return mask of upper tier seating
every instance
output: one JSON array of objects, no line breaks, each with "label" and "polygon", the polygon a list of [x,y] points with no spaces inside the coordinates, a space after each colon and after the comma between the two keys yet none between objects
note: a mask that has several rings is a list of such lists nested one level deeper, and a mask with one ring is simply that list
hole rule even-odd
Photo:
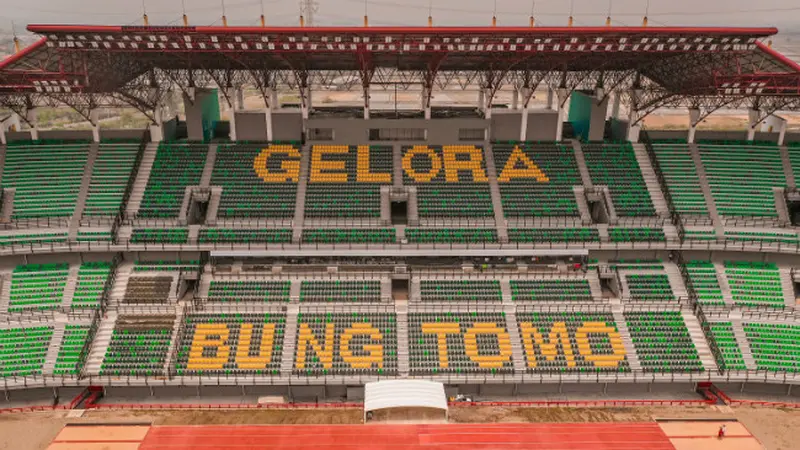
[{"label": "upper tier seating", "polygon": [[695,215],[708,215],[708,210],[695,165],[689,146],[684,143],[654,143],[653,148],[676,211],[680,214]]},{"label": "upper tier seating", "polygon": [[743,327],[751,348],[753,357],[759,370],[796,372],[800,372],[800,326],[787,324],[776,324],[744,323]]},{"label": "upper tier seating", "polygon": [[212,174],[211,185],[223,187],[218,214],[222,218],[291,218],[294,214],[297,186],[299,178],[301,156],[297,147],[292,145],[257,143],[220,144],[217,149],[217,156]]},{"label": "upper tier seating", "polygon": [[709,322],[709,328],[711,335],[719,350],[722,361],[718,361],[718,365],[725,370],[746,370],[746,366],[740,349],[737,343],[732,326],[730,322]]},{"label": "upper tier seating", "polygon": [[778,217],[772,187],[786,187],[786,182],[779,147],[757,147],[742,145],[699,145],[701,158],[705,167],[709,183],[717,209],[721,215],[729,216],[762,217]]},{"label": "upper tier seating", "polygon": [[781,282],[779,269],[775,264],[769,263],[747,262],[725,262],[725,272],[734,302],[738,305],[745,306],[766,306],[783,307],[785,303]]},{"label": "upper tier seating", "polygon": [[61,305],[69,271],[69,265],[65,263],[58,264],[36,264],[17,266],[13,272],[11,282],[9,312],[17,312],[27,309],[56,309]]},{"label": "upper tier seating", "polygon": [[131,244],[144,244],[148,243],[169,244],[186,244],[188,239],[189,231],[187,228],[149,228],[145,229],[133,229],[130,239]]},{"label": "upper tier seating", "polygon": [[417,186],[418,208],[419,218],[451,217],[486,217],[494,215],[482,148],[469,145],[455,145],[453,146],[416,146],[403,148],[403,160],[404,184]]},{"label": "upper tier seating", "polygon": [[175,316],[132,316],[124,317],[120,316],[117,321],[108,348],[101,366],[100,375],[117,376],[123,375],[142,376],[163,375],[165,362],[168,354]]},{"label": "upper tier seating", "polygon": [[125,192],[128,185],[140,146],[138,143],[101,143],[94,164],[84,211],[84,216],[114,216],[119,212]]},{"label": "upper tier seating", "polygon": [[592,298],[588,281],[583,279],[538,279],[536,280],[510,280],[512,299],[516,301],[591,301]]},{"label": "upper tier seating", "polygon": [[300,298],[300,302],[379,302],[381,299],[381,292],[380,281],[374,280],[361,280],[357,281],[345,280],[336,280],[334,281],[302,281],[301,285]]},{"label": "upper tier seating", "polygon": [[324,314],[298,314],[297,344],[295,350],[294,373],[304,375],[348,375],[367,374],[388,375],[397,373],[397,328],[394,314],[328,313]]},{"label": "upper tier seating", "polygon": [[235,302],[284,302],[289,301],[289,295],[291,283],[289,281],[237,280],[211,280],[208,296],[208,301]]},{"label": "upper tier seating", "polygon": [[88,143],[56,143],[42,142],[37,144],[25,143],[11,143],[7,147],[2,180],[3,188],[16,188],[12,220],[60,217],[70,217],[74,211],[88,157]]},{"label": "upper tier seating", "polygon": [[224,375],[236,373],[249,373],[263,375],[277,375],[280,369],[286,318],[284,314],[262,313],[206,313],[202,314],[191,314],[184,318],[184,330],[180,339],[175,363],[178,375],[198,374],[203,375]]},{"label": "upper tier seating", "polygon": [[392,167],[393,156],[392,147],[378,146],[314,145],[312,149],[311,160],[311,167],[306,194],[305,207],[305,217],[310,218],[323,218],[380,217],[381,209],[380,185],[391,185],[393,172]]},{"label": "upper tier seating", "polygon": [[110,274],[111,270],[111,264],[107,262],[92,262],[85,263],[80,267],[71,307],[74,309],[86,308],[99,309],[105,285]]},{"label": "upper tier seating", "polygon": [[17,233],[0,236],[0,247],[16,245],[24,245],[29,246],[38,245],[65,244],[68,236],[67,232],[59,233],[40,233]]},{"label": "upper tier seating", "polygon": [[139,276],[129,278],[123,302],[131,304],[141,303],[144,304],[162,304],[166,302],[169,296],[170,289],[174,278],[170,276],[155,276],[151,277]]},{"label": "upper tier seating", "polygon": [[666,237],[662,229],[658,228],[608,228],[609,236],[611,242],[647,242],[651,241],[662,242],[666,241]]},{"label": "upper tier seating", "polygon": [[200,230],[198,238],[198,243],[202,244],[206,243],[219,244],[237,243],[250,244],[261,244],[290,243],[292,238],[292,229],[235,229],[209,228]]},{"label": "upper tier seating", "polygon": [[134,268],[134,272],[153,271],[181,271],[186,270],[190,271],[192,270],[197,271],[198,269],[199,261],[195,260],[181,261],[170,260],[166,261],[136,261]]},{"label": "upper tier seating", "polygon": [[504,313],[409,313],[408,320],[410,370],[413,374],[460,373],[477,372],[504,373],[513,371],[512,350]]},{"label": "upper tier seating", "polygon": [[608,186],[617,215],[621,217],[634,216],[655,216],[655,210],[633,150],[631,144],[626,142],[621,144],[608,144],[592,143],[582,144],[585,160],[591,177],[594,184]]},{"label": "upper tier seating", "polygon": [[624,275],[627,283],[630,299],[647,301],[654,300],[673,300],[675,297],[670,285],[668,276],[664,274],[629,274]]},{"label": "upper tier seating", "polygon": [[42,325],[38,326],[19,326],[0,330],[0,375],[4,377],[21,377],[41,374],[47,352],[53,332],[52,326]]},{"label": "upper tier seating", "polygon": [[424,229],[418,228],[406,228],[405,235],[409,243],[447,243],[470,244],[497,242],[497,233],[496,229],[465,228],[457,229],[428,228]]},{"label": "upper tier seating", "polygon": [[186,144],[162,142],[159,146],[150,174],[148,182],[139,210],[138,215],[144,218],[173,218],[178,216],[185,194],[185,187],[198,185],[204,169],[208,148],[208,144]]},{"label": "upper tier seating", "polygon": [[704,369],[696,349],[680,312],[676,311],[668,312],[628,312],[624,314],[630,334],[643,370],[650,372],[680,372],[703,371]]},{"label": "upper tier seating", "polygon": [[74,325],[66,324],[63,338],[60,347],[54,369],[54,375],[77,375],[81,372],[88,349],[87,343],[89,336],[90,327],[87,325]]},{"label": "upper tier seating", "polygon": [[504,212],[507,217],[544,216],[579,216],[573,186],[581,186],[582,182],[572,146],[559,143],[538,143],[521,146],[493,146],[493,153]]},{"label": "upper tier seating", "polygon": [[599,242],[599,234],[596,228],[571,228],[549,229],[536,228],[532,229],[510,228],[508,234],[510,242],[531,243],[545,243],[556,242],[560,243],[569,242]]},{"label": "upper tier seating", "polygon": [[574,312],[551,313],[533,312],[516,314],[528,372],[552,371],[567,372],[615,371],[625,372],[630,370],[625,349],[615,321],[611,314]]},{"label": "upper tier seating", "polygon": [[378,243],[392,243],[396,242],[396,233],[393,228],[377,229],[369,229],[349,228],[347,229],[304,229],[302,235],[303,242],[308,243],[326,244],[349,243],[361,244]]},{"label": "upper tier seating", "polygon": [[479,280],[464,279],[460,280],[421,280],[420,285],[421,301],[493,301],[498,302],[502,301],[501,289],[499,280]]},{"label": "upper tier seating", "polygon": [[724,300],[715,267],[712,262],[700,261],[690,261],[686,263],[686,268],[688,275],[698,299],[698,302],[704,305],[714,306],[720,306],[724,305]]}]

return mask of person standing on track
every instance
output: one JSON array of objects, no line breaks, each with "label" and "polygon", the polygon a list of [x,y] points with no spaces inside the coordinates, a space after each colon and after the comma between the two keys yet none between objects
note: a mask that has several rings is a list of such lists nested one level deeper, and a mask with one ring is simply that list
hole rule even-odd
[{"label": "person standing on track", "polygon": [[721,425],[718,431],[718,439],[721,439],[725,437],[726,431],[726,425],[722,424],[724,425]]}]

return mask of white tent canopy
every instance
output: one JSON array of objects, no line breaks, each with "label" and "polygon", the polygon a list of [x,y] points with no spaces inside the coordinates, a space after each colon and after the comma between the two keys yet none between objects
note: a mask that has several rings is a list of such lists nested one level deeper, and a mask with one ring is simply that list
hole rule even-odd
[{"label": "white tent canopy", "polygon": [[447,400],[443,383],[424,380],[384,380],[365,384],[365,395],[364,408],[365,420],[367,412],[390,408],[416,407],[421,408],[431,408],[443,410],[447,414],[448,407]]}]

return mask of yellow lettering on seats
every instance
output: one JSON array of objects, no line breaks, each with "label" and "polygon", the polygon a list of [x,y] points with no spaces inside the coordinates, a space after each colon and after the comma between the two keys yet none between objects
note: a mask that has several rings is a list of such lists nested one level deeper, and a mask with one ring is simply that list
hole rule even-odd
[{"label": "yellow lettering on seats", "polygon": [[460,327],[458,323],[451,322],[447,323],[423,323],[421,327],[424,334],[437,334],[437,344],[440,363],[440,368],[447,368],[449,365],[449,361],[447,355],[448,348],[447,345],[447,335],[460,334]]},{"label": "yellow lettering on seats", "polygon": [[312,147],[311,170],[309,181],[313,183],[345,183],[349,180],[346,172],[330,172],[333,171],[341,171],[346,169],[345,161],[339,160],[324,160],[322,155],[329,154],[345,154],[349,153],[349,147],[345,145],[316,145]]},{"label": "yellow lettering on seats", "polygon": [[[473,361],[477,363],[480,368],[502,368],[504,362],[509,361],[512,353],[509,336],[505,329],[493,323],[476,322],[473,327],[469,328],[463,336],[466,355]],[[493,355],[480,355],[478,350],[477,339],[477,334],[493,334],[497,336],[498,342],[499,354]]]},{"label": "yellow lettering on seats", "polygon": [[[421,183],[426,183],[431,181],[438,175],[442,168],[442,160],[434,150],[426,146],[414,146],[406,152],[406,153],[403,157],[402,166],[407,175],[416,182]],[[428,157],[431,163],[431,169],[427,172],[417,172],[412,165],[412,160],[417,155],[424,155]]]},{"label": "yellow lettering on seats", "polygon": [[335,325],[332,323],[326,323],[325,336],[321,346],[312,330],[307,323],[301,323],[298,334],[296,367],[299,369],[305,368],[309,346],[313,349],[322,364],[323,368],[331,369],[333,365],[333,349],[335,337]]},{"label": "yellow lettering on seats", "polygon": [[554,322],[547,336],[547,343],[541,333],[529,322],[524,322],[519,325],[522,332],[523,343],[527,356],[527,363],[529,367],[536,367],[537,363],[536,360],[535,347],[538,346],[541,350],[542,356],[549,361],[555,361],[558,354],[557,345],[559,342],[562,344],[568,367],[575,367],[575,361],[566,326],[564,322]]},{"label": "yellow lettering on seats", "polygon": [[[187,370],[222,369],[228,361],[230,354],[230,347],[225,344],[229,336],[229,329],[227,325],[223,323],[203,323],[197,325],[195,331],[190,349],[190,353],[187,365]],[[212,357],[207,357],[203,356],[204,349],[216,348],[216,355]]]},{"label": "yellow lettering on seats", "polygon": [[[271,145],[264,149],[255,157],[253,166],[256,173],[261,179],[268,183],[282,183],[288,181],[299,182],[300,162],[301,155],[297,149],[289,145]],[[289,159],[281,161],[281,166],[282,172],[270,172],[267,163],[269,159],[274,154],[287,154]]]},{"label": "yellow lettering on seats", "polygon": [[345,329],[340,337],[339,352],[343,360],[349,364],[352,368],[372,368],[374,363],[379,368],[383,368],[383,346],[380,344],[369,344],[362,347],[363,351],[367,352],[369,356],[354,356],[350,346],[350,342],[355,335],[368,335],[372,340],[381,341],[383,337],[379,330],[368,323],[357,322],[352,324],[350,328]]},{"label": "yellow lettering on seats", "polygon": [[[626,356],[625,349],[620,335],[614,327],[610,326],[603,322],[584,322],[583,325],[576,330],[575,336],[580,354],[588,361],[593,362],[595,366],[602,367],[617,367],[620,361],[624,360]],[[613,355],[594,355],[589,344],[588,333],[599,334],[607,334],[613,351]]]},{"label": "yellow lettering on seats", "polygon": [[237,346],[236,358],[236,362],[239,369],[264,369],[272,360],[272,353],[274,341],[275,324],[269,323],[264,323],[263,330],[258,356],[249,356],[249,350],[251,345],[253,329],[254,325],[250,323],[241,324],[239,339]]},{"label": "yellow lettering on seats", "polygon": [[[549,182],[549,179],[543,171],[517,146],[515,146],[498,178],[498,182],[508,182],[513,178],[535,178],[537,182],[544,183]],[[517,168],[516,165],[520,162],[524,164],[526,168]]]},{"label": "yellow lettering on seats", "polygon": [[[483,158],[481,149],[473,146],[462,145],[456,146],[443,146],[443,156],[446,182],[451,183],[455,183],[459,182],[459,171],[468,171],[472,172],[473,182],[489,182],[481,163]],[[469,160],[458,160],[457,154],[464,154],[469,155]]]},{"label": "yellow lettering on seats", "polygon": [[357,159],[356,178],[357,182],[366,183],[381,183],[390,184],[392,181],[392,177],[391,173],[374,173],[370,172],[370,150],[369,146],[362,145],[357,147]]}]

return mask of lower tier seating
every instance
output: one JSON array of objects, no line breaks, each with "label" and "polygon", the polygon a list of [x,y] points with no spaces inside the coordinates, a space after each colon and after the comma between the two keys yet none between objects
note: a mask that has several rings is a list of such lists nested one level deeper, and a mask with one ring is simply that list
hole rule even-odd
[{"label": "lower tier seating", "polygon": [[285,243],[290,243],[292,239],[292,229],[232,229],[210,228],[200,230],[198,238],[198,243],[202,244],[233,243],[242,243],[251,244],[258,243],[262,244]]},{"label": "lower tier seating", "polygon": [[89,349],[87,344],[89,336],[90,328],[88,325],[74,325],[66,324],[64,334],[60,347],[54,369],[54,375],[65,375],[72,376],[79,375],[83,366],[85,358]]},{"label": "lower tier seating", "polygon": [[621,144],[611,144],[591,143],[582,145],[586,164],[594,184],[608,186],[613,204],[617,213],[620,217],[639,216],[655,216],[655,210],[652,202],[631,144],[626,142]]},{"label": "lower tier seating", "polygon": [[526,301],[591,301],[592,297],[589,284],[587,280],[577,279],[542,279],[540,280],[510,280],[512,299],[517,302]]},{"label": "lower tier seating", "polygon": [[712,262],[700,261],[690,261],[686,263],[686,269],[690,281],[697,296],[699,303],[710,306],[721,306],[725,304],[716,271],[715,267]]},{"label": "lower tier seating", "polygon": [[392,243],[396,242],[396,235],[394,229],[309,229],[303,230],[302,237],[303,242],[308,243],[332,244],[341,243],[356,243],[360,244],[373,243]]},{"label": "lower tier seating", "polygon": [[385,375],[397,374],[397,328],[394,314],[336,313],[324,314],[298,314],[297,343],[295,353],[294,373],[307,376],[372,374]]},{"label": "lower tier seating", "polygon": [[151,277],[138,276],[129,278],[123,302],[131,304],[162,304],[167,302],[174,277],[168,276],[155,276]]},{"label": "lower tier seating", "polygon": [[11,234],[0,236],[0,247],[19,245],[31,246],[38,245],[65,244],[69,235],[66,233],[31,233]]},{"label": "lower tier seating", "polygon": [[420,292],[422,301],[493,301],[498,302],[502,301],[501,289],[499,280],[420,280]]},{"label": "lower tier seating", "polygon": [[71,307],[74,309],[80,309],[89,308],[96,309],[100,307],[102,297],[106,282],[111,272],[111,264],[107,262],[94,262],[90,263],[84,263],[80,268]]},{"label": "lower tier seating", "polygon": [[65,263],[55,264],[34,264],[17,266],[12,273],[8,312],[18,312],[24,310],[36,309],[40,310],[57,309],[63,301],[63,295],[69,272],[69,265]]},{"label": "lower tier seating", "polygon": [[549,229],[528,229],[512,228],[508,230],[509,242],[528,243],[545,243],[556,242],[560,243],[567,242],[599,242],[599,235],[597,229],[585,228],[571,228]]},{"label": "lower tier seating", "polygon": [[717,361],[719,367],[725,370],[746,370],[746,366],[740,349],[737,343],[732,326],[730,322],[709,322],[709,328],[712,337],[720,353],[721,361]]},{"label": "lower tier seating", "polygon": [[625,312],[624,316],[634,345],[643,370],[650,372],[692,372],[705,370],[680,312],[676,311],[667,312]]},{"label": "lower tier seating", "polygon": [[757,306],[762,305],[766,306],[783,307],[785,303],[779,270],[775,264],[769,263],[747,262],[725,262],[725,272],[734,302],[738,305],[745,306]]},{"label": "lower tier seating", "polygon": [[108,376],[151,376],[164,374],[164,367],[170,346],[175,316],[120,316],[117,321],[106,354],[101,366],[100,374]]},{"label": "lower tier seating", "polygon": [[134,272],[153,271],[181,271],[185,270],[189,271],[193,270],[198,271],[199,261],[196,260],[180,261],[171,260],[167,261],[136,261],[134,268]]},{"label": "lower tier seating", "polygon": [[333,281],[301,281],[300,302],[379,302],[381,299],[381,288],[380,281],[374,280],[359,281],[341,280]]},{"label": "lower tier seating", "polygon": [[476,372],[497,373],[505,373],[513,371],[512,350],[504,313],[448,313],[409,313],[408,321],[410,370],[412,374],[464,373]]},{"label": "lower tier seating", "polygon": [[283,348],[286,318],[285,314],[261,313],[204,313],[187,315],[184,319],[183,333],[179,341],[175,364],[178,375],[225,375],[239,373],[249,373],[259,375],[279,375]]},{"label": "lower tier seating", "polygon": [[609,236],[611,242],[648,242],[652,241],[661,242],[665,242],[666,238],[662,229],[652,228],[608,228]]},{"label": "lower tier seating", "polygon": [[531,312],[516,314],[525,357],[527,370],[531,372],[575,372],[614,371],[625,372],[630,370],[625,348],[612,314],[600,313],[566,312],[556,313]]},{"label": "lower tier seating", "polygon": [[289,301],[290,286],[290,281],[263,281],[245,280],[219,281],[213,280],[210,284],[208,296],[208,301],[233,302],[285,302]]},{"label": "lower tier seating", "polygon": [[152,228],[150,229],[134,229],[131,236],[130,241],[133,244],[155,243],[162,244],[186,244],[188,239],[189,229],[173,228]]},{"label": "lower tier seating", "polygon": [[0,374],[4,377],[21,377],[41,374],[53,332],[52,326],[41,325],[43,326],[21,326],[4,329],[0,329]]},{"label": "lower tier seating", "polygon": [[800,372],[800,325],[782,324],[744,323],[743,327],[751,348],[753,357],[759,370],[795,372]]},{"label": "lower tier seating", "polygon": [[405,232],[406,239],[411,243],[445,243],[472,244],[492,242],[497,242],[498,239],[496,229],[479,229],[475,228],[459,229],[440,229],[406,229]]},{"label": "lower tier seating", "polygon": [[631,300],[639,300],[648,301],[655,300],[662,301],[674,300],[675,296],[670,285],[668,276],[664,274],[626,274],[625,277],[628,287],[628,292]]}]

